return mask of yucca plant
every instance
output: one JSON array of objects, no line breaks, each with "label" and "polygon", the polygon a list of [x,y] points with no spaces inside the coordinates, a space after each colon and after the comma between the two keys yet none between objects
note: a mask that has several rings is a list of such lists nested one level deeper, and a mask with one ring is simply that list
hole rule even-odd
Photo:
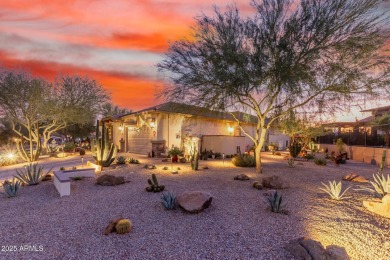
[{"label": "yucca plant", "polygon": [[329,181],[329,185],[327,185],[321,182],[324,187],[319,189],[322,190],[329,194],[331,198],[332,199],[337,200],[341,200],[347,198],[349,198],[344,196],[346,192],[350,187],[349,187],[342,192],[342,182],[336,183],[335,179],[334,181]]},{"label": "yucca plant", "polygon": [[168,192],[164,192],[161,197],[161,201],[163,205],[166,210],[171,210],[175,209],[176,205],[176,196],[172,193]]},{"label": "yucca plant", "polygon": [[15,180],[15,178],[14,177],[12,181],[5,180],[2,184],[4,190],[4,194],[8,197],[15,197],[19,191],[21,186],[21,182],[19,180]]},{"label": "yucca plant", "polygon": [[13,176],[24,184],[29,186],[32,185],[36,185],[40,183],[46,176],[51,170],[51,169],[45,173],[43,171],[44,167],[42,166],[38,166],[38,164],[37,163],[33,164],[29,163],[31,164],[25,166],[23,170],[20,171],[16,169],[17,175]]},{"label": "yucca plant", "polygon": [[374,181],[370,181],[370,182],[373,187],[374,188],[364,187],[361,188],[357,190],[365,190],[375,194],[379,197],[381,198],[385,196],[386,194],[390,194],[390,178],[388,173],[387,175],[387,179],[383,174],[375,173],[377,174],[373,174],[373,177]]},{"label": "yucca plant", "polygon": [[268,198],[268,204],[272,212],[279,213],[285,213],[284,206],[285,208],[285,203],[283,200],[283,196],[276,191],[275,192],[271,194]]}]

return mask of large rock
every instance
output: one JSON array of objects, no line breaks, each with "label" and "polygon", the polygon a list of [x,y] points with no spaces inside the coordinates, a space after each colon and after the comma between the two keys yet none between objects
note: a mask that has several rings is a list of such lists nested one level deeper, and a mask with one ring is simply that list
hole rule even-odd
[{"label": "large rock", "polygon": [[335,245],[330,245],[326,247],[326,251],[328,255],[328,260],[350,260],[350,258],[347,253],[344,247],[340,247]]},{"label": "large rock", "polygon": [[390,218],[390,194],[386,194],[382,199],[373,199],[365,201],[363,201],[363,204],[365,208],[372,212],[387,218]]},{"label": "large rock", "polygon": [[236,176],[235,175],[234,180],[238,180],[243,181],[250,180],[250,179],[247,175],[243,174],[240,174]]},{"label": "large rock", "polygon": [[301,246],[304,247],[309,254],[313,259],[314,260],[327,260],[328,256],[328,255],[325,249],[320,242],[311,239],[305,238],[299,238],[298,241]]},{"label": "large rock", "polygon": [[364,177],[354,173],[349,173],[351,174],[348,174],[344,176],[343,176],[342,180],[346,181],[350,181],[354,182],[365,183],[369,181]]},{"label": "large rock", "polygon": [[192,191],[188,192],[185,192],[177,197],[177,202],[180,207],[187,212],[194,213],[198,213],[205,209],[209,207],[212,201],[212,197],[209,193],[201,191]]},{"label": "large rock", "polygon": [[293,255],[295,259],[306,260],[348,260],[350,259],[347,253],[343,247],[332,245],[329,246],[325,249],[321,243],[317,241],[308,238],[302,237],[297,239],[291,240],[283,247]]},{"label": "large rock", "polygon": [[309,254],[304,247],[301,246],[297,239],[292,239],[294,240],[290,240],[284,247],[287,251],[291,253],[292,257],[293,255],[295,259],[304,260],[312,260],[312,258]]},{"label": "large rock", "polygon": [[124,177],[120,176],[117,177],[112,175],[105,174],[101,176],[100,176],[96,179],[96,183],[99,185],[106,186],[113,186],[123,184],[125,183]]},{"label": "large rock", "polygon": [[280,177],[276,176],[272,176],[270,177],[266,177],[262,179],[262,183],[263,187],[273,189],[284,189],[289,187]]}]

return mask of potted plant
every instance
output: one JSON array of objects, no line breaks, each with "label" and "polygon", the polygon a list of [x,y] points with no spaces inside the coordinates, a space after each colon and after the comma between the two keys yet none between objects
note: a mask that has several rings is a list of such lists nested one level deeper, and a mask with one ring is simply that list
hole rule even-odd
[{"label": "potted plant", "polygon": [[172,158],[172,162],[178,162],[178,156],[182,156],[183,155],[183,151],[179,148],[175,146],[173,146],[168,152],[168,156]]}]

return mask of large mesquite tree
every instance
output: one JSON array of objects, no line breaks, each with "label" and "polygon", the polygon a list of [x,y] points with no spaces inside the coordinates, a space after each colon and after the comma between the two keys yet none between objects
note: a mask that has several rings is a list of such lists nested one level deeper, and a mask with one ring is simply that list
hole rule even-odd
[{"label": "large mesquite tree", "polygon": [[324,111],[328,108],[336,109],[364,97],[388,94],[389,71],[388,60],[382,51],[390,34],[384,30],[385,16],[375,11],[381,0],[303,0],[299,1],[281,0],[252,1],[255,15],[243,18],[235,6],[229,6],[225,12],[215,8],[214,16],[202,15],[197,18],[192,38],[178,41],[172,43],[164,59],[157,67],[172,81],[159,94],[170,100],[180,100],[218,110],[229,111],[239,108],[246,108],[255,114],[258,119],[255,135],[246,134],[253,140],[256,152],[256,171],[261,173],[261,149],[264,143],[267,131],[276,120],[293,110],[309,110],[313,112],[317,109]]}]

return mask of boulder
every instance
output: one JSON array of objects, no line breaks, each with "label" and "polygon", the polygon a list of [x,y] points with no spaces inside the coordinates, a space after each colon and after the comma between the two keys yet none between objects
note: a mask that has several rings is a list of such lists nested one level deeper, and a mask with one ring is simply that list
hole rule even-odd
[{"label": "boulder", "polygon": [[104,235],[108,235],[113,232],[115,232],[115,230],[116,224],[121,220],[120,218],[118,219],[112,220],[107,226],[105,229],[104,234]]},{"label": "boulder", "polygon": [[349,173],[351,174],[346,174],[348,175],[343,176],[342,180],[347,181],[349,181],[362,183],[370,182],[364,177],[354,173]]},{"label": "boulder", "polygon": [[346,252],[345,248],[334,245],[330,245],[325,249],[321,243],[317,241],[308,238],[303,237],[291,240],[283,247],[293,255],[295,259],[309,260],[313,259],[314,260],[349,260],[350,258]]},{"label": "boulder", "polygon": [[386,194],[382,199],[372,199],[363,201],[363,204],[366,209],[372,212],[387,218],[390,218],[390,194]]},{"label": "boulder", "polygon": [[304,260],[312,260],[312,258],[303,246],[299,243],[297,239],[292,239],[294,240],[290,240],[284,247],[295,259]]},{"label": "boulder", "polygon": [[305,249],[313,259],[314,260],[327,260],[328,256],[328,255],[325,249],[320,242],[307,238],[302,237],[304,238],[299,238],[298,241],[301,246],[305,248]]},{"label": "boulder", "polygon": [[266,191],[263,193],[264,196],[269,197],[275,193],[277,191],[273,189],[271,189]]},{"label": "boulder", "polygon": [[247,175],[243,174],[240,174],[236,176],[235,175],[234,180],[236,180],[245,181],[250,179]]},{"label": "boulder", "polygon": [[100,176],[96,179],[96,183],[99,185],[106,186],[113,186],[123,184],[125,183],[124,177],[120,176],[117,177],[112,175],[105,174]]},{"label": "boulder", "polygon": [[252,188],[253,187],[259,190],[263,189],[263,188],[262,184],[257,181],[256,181],[252,184]]},{"label": "boulder", "polygon": [[192,213],[198,213],[205,209],[209,207],[212,201],[212,197],[209,193],[201,191],[188,191],[190,192],[185,192],[178,196],[177,197],[177,202],[180,207],[187,212]]},{"label": "boulder", "polygon": [[328,255],[328,260],[350,260],[350,258],[347,253],[344,247],[340,247],[335,245],[330,245],[326,247],[326,251]]},{"label": "boulder", "polygon": [[288,188],[288,186],[280,177],[276,176],[272,176],[270,177],[266,177],[262,179],[262,183],[263,187],[273,189],[283,189]]}]

